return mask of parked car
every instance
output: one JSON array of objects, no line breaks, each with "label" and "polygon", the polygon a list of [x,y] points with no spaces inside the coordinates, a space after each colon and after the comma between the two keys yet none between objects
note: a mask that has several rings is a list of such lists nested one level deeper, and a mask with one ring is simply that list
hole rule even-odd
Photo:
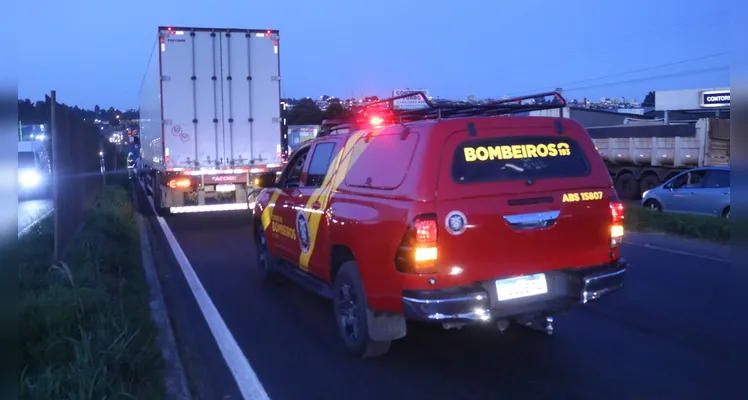
[{"label": "parked car", "polygon": [[641,201],[643,206],[653,210],[660,211],[718,216],[729,218],[730,214],[730,167],[705,167],[691,169],[676,176],[659,186],[645,192]]}]

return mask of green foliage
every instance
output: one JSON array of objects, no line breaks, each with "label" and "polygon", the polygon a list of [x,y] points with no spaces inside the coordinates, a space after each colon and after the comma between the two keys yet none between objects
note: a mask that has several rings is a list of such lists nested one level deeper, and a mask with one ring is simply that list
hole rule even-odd
[{"label": "green foliage", "polygon": [[324,117],[324,114],[312,99],[305,98],[298,101],[288,113],[287,121],[288,125],[320,125]]},{"label": "green foliage", "polygon": [[664,232],[690,238],[703,239],[718,242],[729,242],[731,237],[730,230],[730,222],[727,218],[696,215],[679,214],[653,211],[639,206],[632,206],[625,208],[625,226],[629,229],[637,231]]},{"label": "green foliage", "polygon": [[[139,110],[118,110],[112,107],[108,109],[103,109],[96,105],[94,110],[89,110],[81,108],[77,106],[69,106],[62,104],[62,106],[67,108],[75,117],[89,121],[96,119],[103,121],[115,122],[119,125],[119,121],[127,121],[139,119]],[[49,108],[44,101],[33,102],[29,99],[18,99],[18,118],[24,124],[48,124],[50,116]],[[116,119],[119,114],[120,120]]]},{"label": "green foliage", "polygon": [[73,241],[66,264],[50,267],[52,247],[52,233],[50,221],[45,221],[33,233],[19,239],[19,316],[20,360],[23,367],[20,379],[20,394],[23,399],[100,399],[123,398],[152,399],[164,397],[162,378],[163,361],[156,342],[157,332],[150,315],[149,292],[142,267],[138,231],[133,208],[128,192],[120,185],[108,185],[104,190],[98,206],[89,212],[85,228]]},{"label": "green foliage", "polygon": [[329,104],[327,109],[323,113],[325,119],[343,119],[349,117],[350,115],[349,111],[345,109],[342,103],[338,101],[334,101]]}]

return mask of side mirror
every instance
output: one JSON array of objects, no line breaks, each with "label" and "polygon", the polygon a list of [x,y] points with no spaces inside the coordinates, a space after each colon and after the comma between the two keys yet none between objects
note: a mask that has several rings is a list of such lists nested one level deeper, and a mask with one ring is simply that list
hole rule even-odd
[{"label": "side mirror", "polygon": [[261,188],[267,188],[274,187],[276,183],[276,179],[277,175],[276,172],[265,172],[255,179],[255,185]]}]

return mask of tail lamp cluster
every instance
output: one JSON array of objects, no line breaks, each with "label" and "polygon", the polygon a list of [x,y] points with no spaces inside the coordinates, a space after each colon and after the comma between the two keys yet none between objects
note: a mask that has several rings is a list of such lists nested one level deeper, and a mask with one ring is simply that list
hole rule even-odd
[{"label": "tail lamp cluster", "polygon": [[438,272],[437,263],[437,252],[438,224],[435,214],[427,214],[415,218],[409,226],[404,234],[396,254],[395,263],[397,270],[403,273],[416,274],[429,274]]},{"label": "tail lamp cluster", "polygon": [[168,186],[173,189],[183,189],[191,187],[192,183],[189,177],[177,177],[173,179],[172,179],[168,182]]},{"label": "tail lamp cluster", "polygon": [[624,218],[624,208],[623,204],[619,201],[611,201],[610,206],[612,221],[610,231],[610,248],[617,248],[620,244],[622,240],[624,232],[623,222]]}]

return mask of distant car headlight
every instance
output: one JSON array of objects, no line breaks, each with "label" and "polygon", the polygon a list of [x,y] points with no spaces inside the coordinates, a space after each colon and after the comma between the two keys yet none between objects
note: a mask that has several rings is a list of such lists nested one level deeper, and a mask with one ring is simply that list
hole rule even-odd
[{"label": "distant car headlight", "polygon": [[41,181],[41,175],[37,171],[33,170],[20,170],[18,178],[19,185],[26,188],[38,186]]}]

